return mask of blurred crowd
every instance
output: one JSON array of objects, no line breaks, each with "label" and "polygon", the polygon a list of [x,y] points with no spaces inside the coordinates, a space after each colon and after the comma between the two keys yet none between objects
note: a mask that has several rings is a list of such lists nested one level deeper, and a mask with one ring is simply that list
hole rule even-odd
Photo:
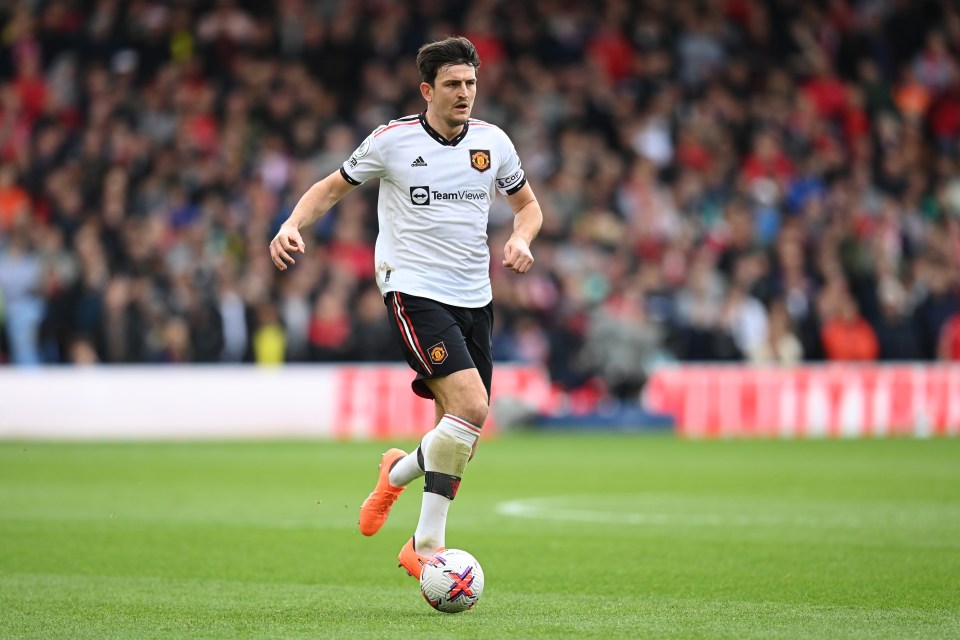
[{"label": "blurred crowd", "polygon": [[523,0],[288,0],[245,2],[230,0],[14,0],[0,10],[0,363],[59,363],[380,361],[399,359],[373,277],[373,242],[377,232],[375,183],[358,189],[306,234],[308,252],[290,272],[276,272],[266,245],[304,190],[341,164],[372,129],[390,119],[423,111],[414,54],[421,43],[456,33],[471,38],[483,59],[474,116],[498,124],[512,137],[545,213],[533,271],[520,279],[498,265],[513,216],[502,197],[495,202],[490,224],[496,359],[545,365],[558,386],[630,397],[653,365],[676,360],[773,362],[960,359],[960,10],[953,0]]}]

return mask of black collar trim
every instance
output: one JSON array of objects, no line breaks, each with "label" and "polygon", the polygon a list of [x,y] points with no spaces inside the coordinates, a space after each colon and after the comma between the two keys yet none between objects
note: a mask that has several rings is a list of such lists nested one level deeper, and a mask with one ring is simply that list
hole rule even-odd
[{"label": "black collar trim", "polygon": [[460,133],[452,139],[448,140],[428,124],[426,117],[426,110],[419,115],[419,121],[426,132],[438,143],[445,146],[455,146],[464,139],[467,134],[469,127],[469,122],[464,124]]}]

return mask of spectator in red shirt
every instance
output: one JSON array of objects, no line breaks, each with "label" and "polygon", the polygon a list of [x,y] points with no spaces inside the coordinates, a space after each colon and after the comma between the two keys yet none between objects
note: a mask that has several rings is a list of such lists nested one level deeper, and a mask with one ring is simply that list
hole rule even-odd
[{"label": "spectator in red shirt", "polygon": [[939,360],[954,361],[960,361],[960,313],[954,315],[946,322],[941,331],[939,339],[937,356]]},{"label": "spectator in red shirt", "polygon": [[15,55],[17,67],[17,75],[13,82],[13,86],[19,97],[28,121],[33,125],[43,112],[46,104],[48,91],[45,78],[41,65],[39,48],[27,42],[23,42],[15,48]]},{"label": "spectator in red shirt", "polygon": [[817,55],[812,57],[812,61],[815,67],[815,75],[805,83],[802,90],[805,97],[811,101],[821,118],[828,119],[838,118],[844,114],[848,106],[848,90],[844,82],[835,75],[825,57]]},{"label": "spectator in red shirt", "polygon": [[347,300],[339,293],[334,291],[326,291],[317,298],[310,322],[308,335],[310,346],[311,358],[320,361],[333,361],[342,358],[349,347],[349,341],[351,330],[350,324],[351,320],[348,310]]},{"label": "spectator in red shirt", "polygon": [[848,294],[844,293],[838,303],[838,314],[824,322],[822,330],[822,340],[827,360],[850,361],[869,361],[876,360],[879,354],[879,344],[874,330],[860,314],[856,301]]},{"label": "spectator in red shirt", "polygon": [[960,135],[960,71],[955,76],[953,81],[935,100],[931,106],[929,114],[930,128],[936,139],[944,148],[948,148],[951,143],[956,141]]},{"label": "spectator in red shirt", "polygon": [[633,61],[634,49],[629,39],[625,37],[620,24],[613,19],[607,18],[587,45],[587,53],[590,58],[595,61],[608,80],[616,84],[625,80],[630,74]]},{"label": "spectator in red shirt", "polygon": [[742,175],[748,184],[758,179],[771,178],[782,184],[794,177],[794,166],[788,156],[784,153],[778,140],[774,133],[770,131],[760,131],[753,140],[753,151],[745,160],[742,167]]},{"label": "spectator in red shirt", "polygon": [[9,231],[19,217],[30,215],[30,199],[28,193],[16,184],[16,172],[12,165],[0,165],[0,232]]}]

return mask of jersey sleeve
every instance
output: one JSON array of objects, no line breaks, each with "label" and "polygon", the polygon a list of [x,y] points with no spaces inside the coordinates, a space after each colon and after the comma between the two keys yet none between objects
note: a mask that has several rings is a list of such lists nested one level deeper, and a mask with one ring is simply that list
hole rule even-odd
[{"label": "jersey sleeve", "polygon": [[500,165],[496,178],[496,185],[498,190],[505,195],[511,195],[521,189],[526,183],[525,173],[523,171],[519,157],[512,142],[504,135],[503,148],[503,161]]},{"label": "jersey sleeve", "polygon": [[341,176],[350,184],[359,185],[370,179],[383,177],[385,173],[385,164],[382,150],[376,138],[377,134],[386,127],[382,126],[372,132],[358,147],[343,164],[340,169]]}]

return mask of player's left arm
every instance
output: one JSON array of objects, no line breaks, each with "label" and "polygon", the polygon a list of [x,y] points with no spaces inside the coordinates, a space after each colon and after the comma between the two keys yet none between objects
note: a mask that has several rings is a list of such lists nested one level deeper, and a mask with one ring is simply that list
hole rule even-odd
[{"label": "player's left arm", "polygon": [[526,273],[530,269],[534,262],[530,247],[531,243],[538,233],[541,227],[543,218],[541,209],[537,199],[530,185],[526,183],[522,188],[506,197],[515,214],[513,232],[504,247],[504,258],[502,262],[503,266],[518,274]]}]

